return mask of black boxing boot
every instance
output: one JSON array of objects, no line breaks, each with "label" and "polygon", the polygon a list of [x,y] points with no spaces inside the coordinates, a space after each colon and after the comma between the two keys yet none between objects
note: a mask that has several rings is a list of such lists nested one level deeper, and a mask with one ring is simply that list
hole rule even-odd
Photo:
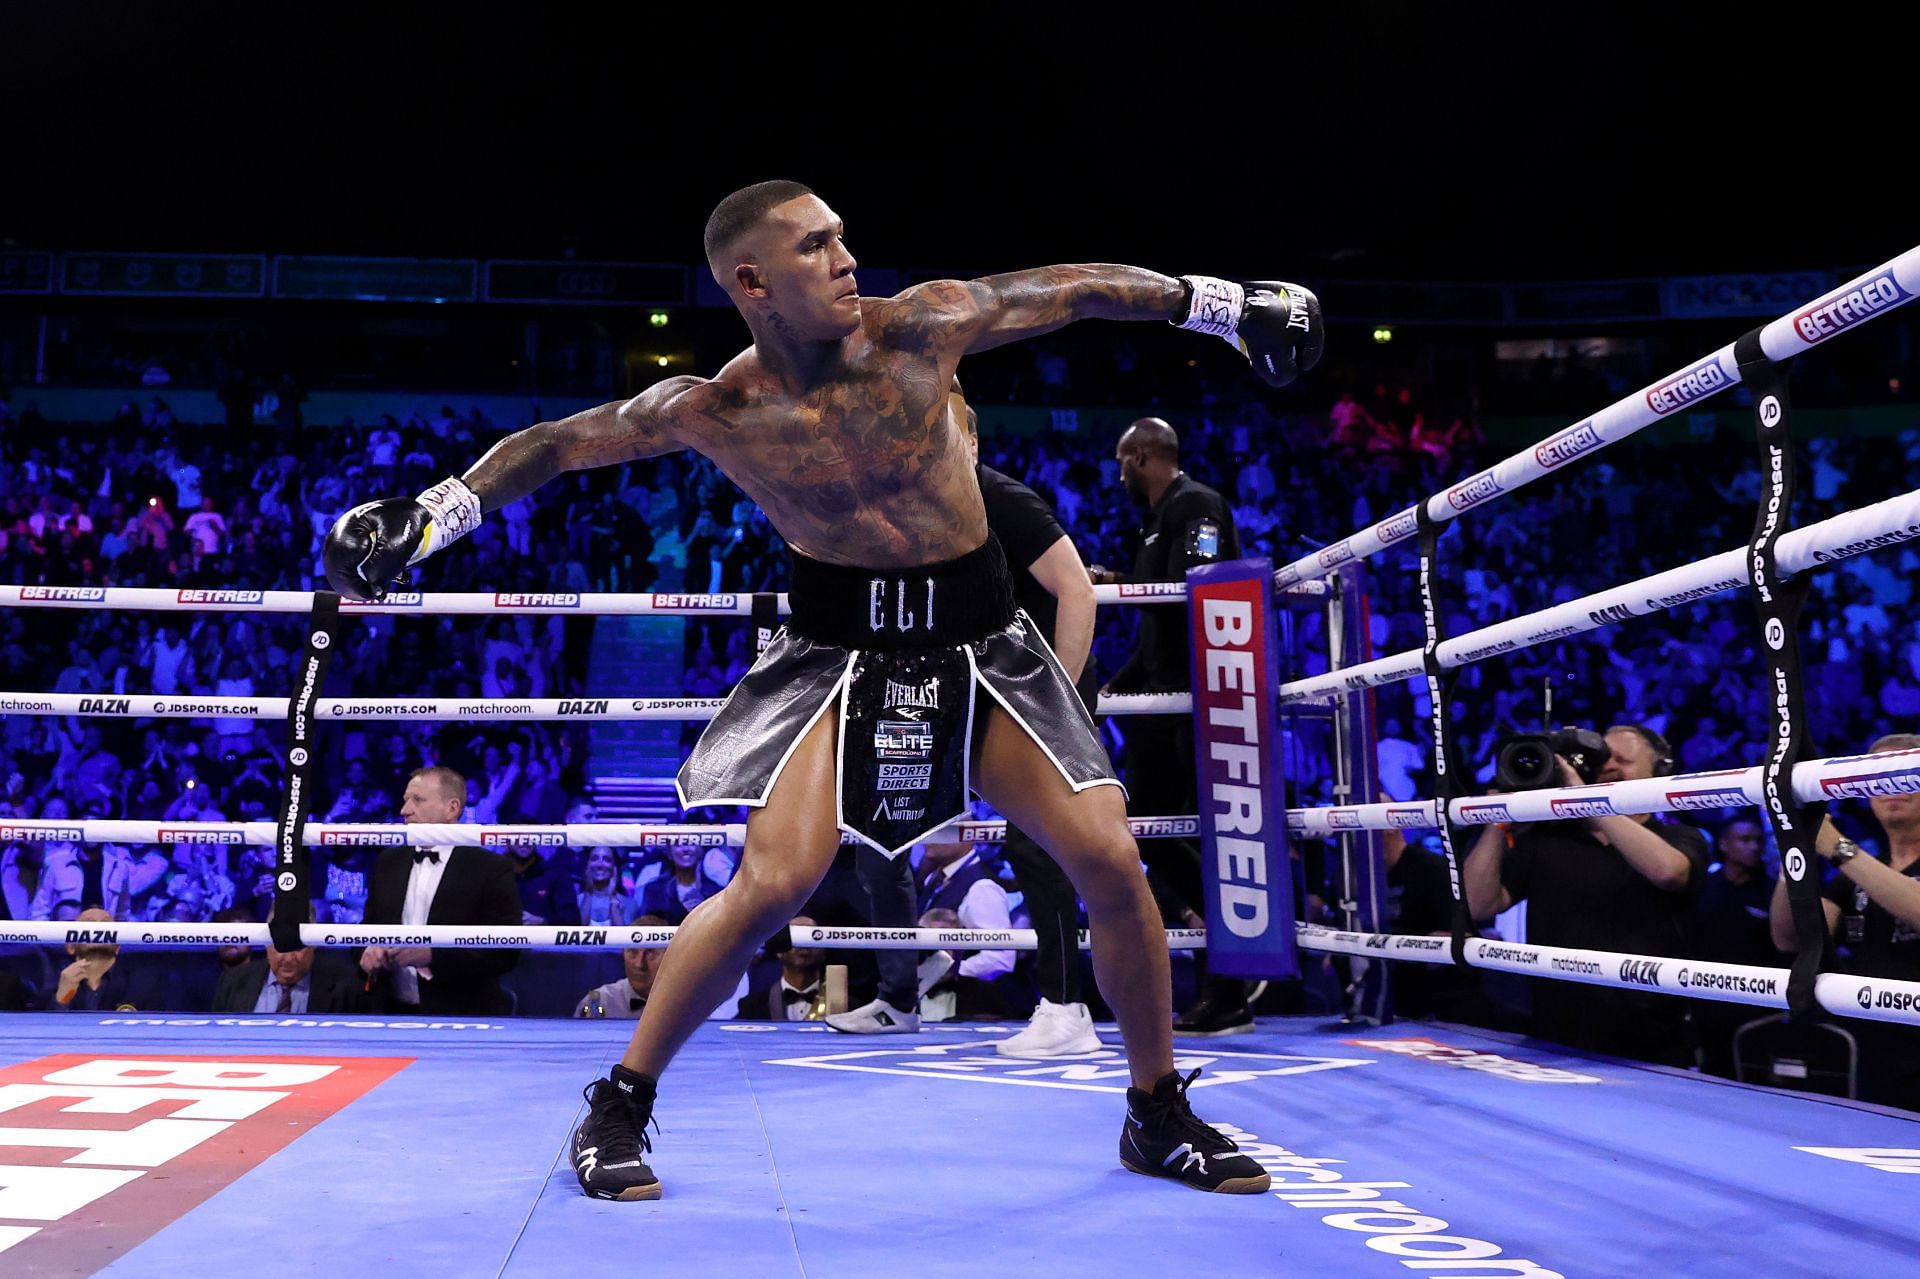
[{"label": "black boxing boot", "polygon": [[608,1078],[591,1082],[582,1093],[590,1108],[572,1136],[572,1157],[578,1181],[587,1196],[609,1200],[630,1201],[660,1199],[662,1185],[641,1157],[652,1149],[645,1125],[651,1120],[656,1091],[654,1080],[615,1064]]},{"label": "black boxing boot", "polygon": [[1185,1097],[1198,1071],[1183,1078],[1175,1071],[1163,1077],[1149,1094],[1131,1086],[1127,1092],[1128,1109],[1120,1142],[1120,1161],[1129,1171],[1176,1180],[1196,1189],[1218,1193],[1256,1194],[1267,1191],[1271,1176],[1250,1157],[1240,1154],[1236,1143],[1194,1115]]}]

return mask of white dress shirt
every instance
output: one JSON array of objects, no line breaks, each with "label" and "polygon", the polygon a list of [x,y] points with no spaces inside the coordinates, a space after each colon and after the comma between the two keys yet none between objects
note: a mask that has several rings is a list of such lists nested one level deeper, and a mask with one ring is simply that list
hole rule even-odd
[{"label": "white dress shirt", "polygon": [[[1009,898],[997,880],[984,876],[969,888],[956,911],[961,926],[970,929],[1006,930],[1011,927]],[[990,980],[1014,971],[1016,954],[1010,950],[981,950],[961,961],[959,976]],[[952,877],[976,858],[978,854],[969,854],[951,865],[942,868],[928,881],[927,894],[932,895]]]},{"label": "white dress shirt", "polygon": [[[820,982],[817,980],[804,989],[795,987],[783,976],[779,984],[780,995],[783,1005],[784,1019],[788,1021],[805,1021],[813,1003],[820,990]],[[786,1001],[786,994],[790,991],[807,996],[805,1001]]]},{"label": "white dress shirt", "polygon": [[[453,846],[443,846],[427,851],[438,851],[439,859],[415,861],[411,866],[401,914],[401,925],[426,925],[434,896],[443,877]],[[415,968],[408,966],[394,969],[394,990],[399,1002],[418,1005],[419,1001],[419,975]]]}]

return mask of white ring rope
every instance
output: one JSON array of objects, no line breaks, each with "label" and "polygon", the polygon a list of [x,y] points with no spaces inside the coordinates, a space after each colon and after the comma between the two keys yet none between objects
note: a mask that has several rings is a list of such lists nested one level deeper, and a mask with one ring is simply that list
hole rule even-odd
[{"label": "white ring rope", "polygon": [[[1643,616],[1681,606],[1739,588],[1747,582],[1747,550],[1743,547],[1538,611],[1513,618],[1443,641],[1438,651],[1442,668],[1456,668],[1500,654],[1607,626],[1631,616]],[[1920,538],[1920,489],[1788,532],[1779,541],[1777,563],[1782,575],[1791,575],[1869,551]],[[1315,701],[1370,687],[1424,676],[1423,650],[1413,649],[1332,672],[1281,684],[1275,694],[1280,703]]]},{"label": "white ring rope", "polygon": [[[1717,1001],[1785,1009],[1788,970],[1469,938],[1464,952],[1469,966],[1608,987],[1650,990]],[[606,926],[364,925],[310,924],[300,927],[302,942],[322,949],[361,946],[508,947],[531,950],[609,950],[665,947],[677,930],[671,926]],[[24,922],[0,922],[0,943],[121,945],[147,947],[265,946],[270,936],[266,924],[207,925],[124,922]],[[795,944],[828,950],[1037,950],[1037,934],[1031,929],[997,930],[802,926],[789,932]],[[1920,983],[1825,973],[1816,978],[1815,1000],[1830,1013],[1859,1019],[1920,1024]],[[1348,932],[1296,923],[1299,944],[1307,950],[1444,965],[1452,964],[1449,938]],[[1170,949],[1204,949],[1205,930],[1166,930]],[[1079,931],[1078,947],[1090,950],[1089,933]]]},{"label": "white ring rope", "polygon": [[[1606,987],[1647,990],[1719,1001],[1786,1009],[1787,970],[1686,959],[1537,945],[1468,937],[1464,953],[1469,966]],[[1920,982],[1827,973],[1816,977],[1815,998],[1822,1008],[1839,1016],[1920,1025]],[[1411,936],[1345,932],[1312,925],[1296,925],[1303,949],[1451,966],[1450,938],[1434,936]]]},{"label": "white ring rope", "polygon": [[[1566,463],[1625,438],[1742,380],[1731,343],[1711,355],[1687,366],[1521,452],[1425,500],[1425,508],[1435,521],[1444,522],[1545,476]],[[1761,349],[1772,361],[1784,360],[1903,305],[1920,293],[1920,247],[1913,248],[1766,325],[1761,332]],[[1321,578],[1342,563],[1368,558],[1384,548],[1412,538],[1416,532],[1416,507],[1411,507],[1276,571],[1275,581],[1284,585]]]},{"label": "white ring rope", "polygon": [[[1638,779],[1576,787],[1560,787],[1451,800],[1447,816],[1454,825],[1568,820],[1602,816],[1710,810],[1763,803],[1765,767],[1756,767]],[[1806,804],[1880,795],[1920,793],[1920,749],[1802,761],[1793,772],[1793,791]],[[1341,831],[1428,828],[1437,827],[1438,800],[1422,799],[1402,803],[1332,806],[1287,811],[1288,828],[1310,834],[1333,834]]]},{"label": "white ring rope", "polygon": [[[706,825],[688,824],[590,823],[535,825],[451,823],[381,824],[308,822],[301,842],[310,847],[404,847],[469,846],[496,849],[526,848],[665,847],[688,844],[704,847],[742,847],[747,836],[745,823]],[[269,846],[275,843],[276,822],[227,822],[88,819],[61,821],[38,819],[0,819],[0,842],[49,843],[199,844]],[[1193,838],[1200,834],[1197,816],[1131,817],[1128,825],[1136,838]],[[950,838],[963,843],[1004,844],[1007,822],[968,819],[938,829]],[[842,832],[842,844],[858,844],[858,837]]]},{"label": "white ring rope", "polygon": [[[384,719],[418,721],[502,719],[524,722],[560,720],[599,721],[710,721],[724,703],[724,699],[681,698],[461,699],[411,698],[341,698],[317,700],[313,715],[320,720]],[[237,717],[284,720],[289,712],[289,697],[174,696],[0,692],[0,713],[134,718]],[[1101,715],[1150,715],[1191,713],[1191,694],[1185,693],[1106,695],[1096,703]]]},{"label": "white ring rope", "polygon": [[[363,603],[342,599],[341,612],[383,615],[484,615],[751,616],[754,594],[745,593],[393,592],[381,603]],[[254,612],[304,615],[313,608],[314,593],[305,591],[0,585],[0,607],[137,610],[169,612]],[[1094,585],[1096,603],[1141,605],[1182,601],[1187,595],[1184,581]],[[1284,587],[1284,594],[1319,597],[1329,593],[1325,582],[1313,581]],[[780,615],[790,612],[787,593],[776,595]]]},{"label": "white ring rope", "polygon": [[[381,946],[511,947],[535,950],[616,950],[628,948],[665,948],[676,934],[676,926],[542,925],[380,925],[306,924],[301,927],[302,942],[318,948]],[[263,946],[271,939],[268,924],[173,924],[130,922],[0,921],[0,943],[61,944],[105,944],[177,948],[232,945]],[[1039,948],[1035,929],[950,929],[800,926],[789,931],[795,945],[829,950],[998,949],[1033,951]],[[1170,949],[1205,948],[1205,929],[1166,929]],[[1079,949],[1092,949],[1088,930],[1077,932]]]},{"label": "white ring rope", "polygon": [[[1446,810],[1455,825],[1564,820],[1613,815],[1708,810],[1761,804],[1765,769],[1756,767],[1455,799]],[[662,847],[680,843],[736,847],[744,844],[746,825],[583,823],[561,825],[308,823],[303,840],[309,846]],[[227,823],[94,819],[63,821],[8,819],[0,822],[0,841],[36,842],[272,845],[276,826],[271,822]],[[1920,792],[1920,749],[1802,761],[1794,771],[1794,794],[1805,803]],[[1438,800],[1420,799],[1403,802],[1290,809],[1285,816],[1290,830],[1311,834],[1337,834],[1344,831],[1435,828],[1438,824]],[[1199,834],[1197,815],[1128,818],[1134,838],[1194,837]],[[941,828],[961,843],[1004,843],[1006,822],[966,820]]]}]

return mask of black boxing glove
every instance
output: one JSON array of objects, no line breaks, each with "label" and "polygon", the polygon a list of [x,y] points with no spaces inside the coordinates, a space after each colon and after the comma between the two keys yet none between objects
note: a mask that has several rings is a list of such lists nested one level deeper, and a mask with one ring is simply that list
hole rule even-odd
[{"label": "black boxing glove", "polygon": [[409,565],[416,563],[477,527],[481,518],[481,500],[460,479],[452,477],[424,491],[417,499],[395,498],[365,503],[340,516],[323,543],[323,562],[328,581],[340,595],[357,602],[380,601]]},{"label": "black boxing glove", "polygon": [[1325,345],[1324,324],[1317,296],[1299,284],[1277,281],[1256,281],[1243,285],[1206,276],[1184,276],[1190,290],[1188,313],[1177,327],[1219,335],[1247,357],[1257,375],[1272,387],[1284,387],[1317,364]]}]

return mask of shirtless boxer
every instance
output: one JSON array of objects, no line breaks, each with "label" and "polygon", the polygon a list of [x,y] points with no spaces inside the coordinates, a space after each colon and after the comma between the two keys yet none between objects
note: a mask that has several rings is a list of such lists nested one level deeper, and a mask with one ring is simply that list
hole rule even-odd
[{"label": "shirtless boxer", "polygon": [[404,570],[562,473],[691,448],[710,458],[763,509],[792,550],[791,618],[698,741],[677,780],[683,805],[743,804],[752,809],[739,873],[679,927],[623,1060],[585,1090],[591,1109],[573,1136],[574,1171],[587,1195],[621,1200],[657,1199],[662,1186],[643,1160],[658,1079],[682,1044],[734,986],[757,948],[795,915],[834,859],[842,828],[893,856],[963,812],[972,788],[1058,859],[1088,907],[1096,979],[1120,1026],[1132,1082],[1119,1150],[1125,1167],[1215,1192],[1261,1193],[1269,1177],[1229,1139],[1194,1117],[1172,1055],[1169,963],[1164,933],[1126,822],[1125,799],[1085,709],[1047,644],[1014,606],[1005,558],[989,532],[969,449],[947,410],[947,391],[962,356],[1054,330],[1077,320],[1166,321],[1228,339],[1268,384],[1283,386],[1318,360],[1325,339],[1317,299],[1299,285],[1168,276],[1115,264],[1057,266],[969,281],[935,280],[886,300],[860,297],[841,219],[804,185],[767,181],[734,193],[713,210],[704,234],[708,266],[748,323],[754,343],[711,378],[671,377],[628,399],[507,436],[461,477],[346,512],[328,536],[324,558],[331,583],[350,599],[378,599]]}]

